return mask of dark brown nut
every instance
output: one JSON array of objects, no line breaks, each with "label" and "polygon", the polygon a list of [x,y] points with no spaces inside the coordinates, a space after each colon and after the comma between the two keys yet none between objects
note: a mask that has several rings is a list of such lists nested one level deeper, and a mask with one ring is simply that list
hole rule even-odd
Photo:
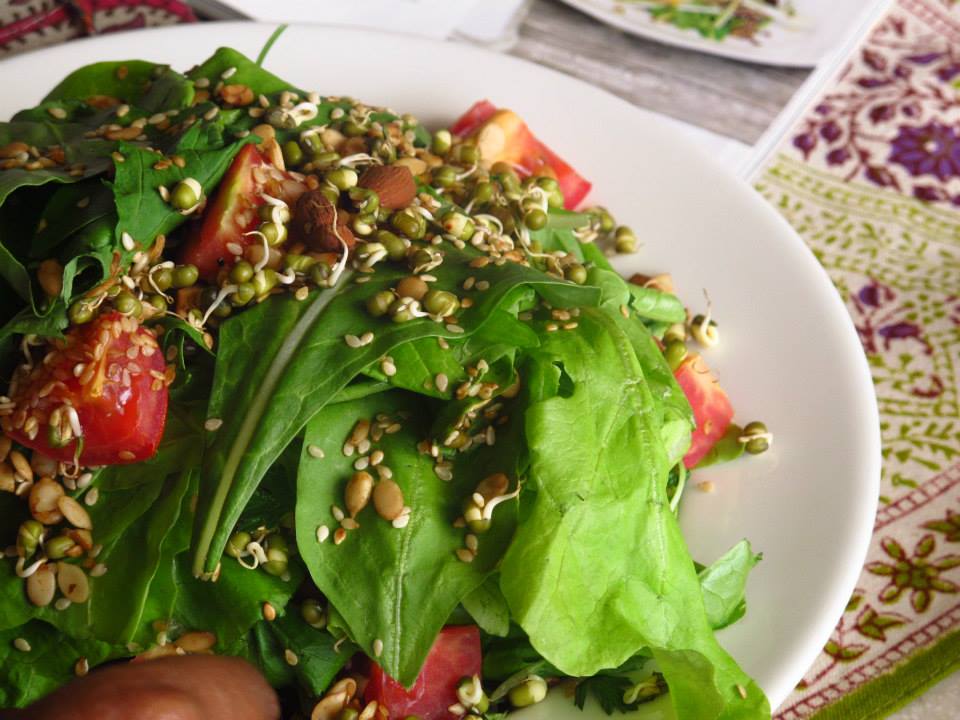
[{"label": "dark brown nut", "polygon": [[411,204],[416,196],[416,184],[412,173],[409,168],[402,165],[389,165],[387,166],[370,166],[359,178],[358,186],[375,191],[379,198],[380,206],[392,210],[405,208]]},{"label": "dark brown nut", "polygon": [[[311,190],[302,194],[296,203],[290,227],[290,236],[293,243],[302,242],[317,252],[338,252],[341,248],[339,237],[351,250],[355,243],[355,237],[347,225],[350,219],[349,213],[338,211],[320,190]],[[336,223],[336,232],[334,232],[334,223]]]}]

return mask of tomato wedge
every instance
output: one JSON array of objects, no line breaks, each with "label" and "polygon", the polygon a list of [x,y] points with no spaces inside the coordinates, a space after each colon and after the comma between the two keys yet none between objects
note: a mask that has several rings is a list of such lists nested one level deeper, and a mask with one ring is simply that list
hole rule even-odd
[{"label": "tomato wedge", "polygon": [[451,133],[462,138],[475,138],[485,162],[508,162],[526,175],[548,175],[556,178],[564,197],[564,204],[567,209],[574,209],[588,193],[592,185],[534,135],[522,119],[511,110],[499,109],[486,99],[476,103],[450,127]]},{"label": "tomato wedge", "polygon": [[724,435],[732,420],[734,411],[728,397],[700,354],[690,353],[674,372],[675,377],[686,396],[692,408],[696,425],[692,435],[690,448],[683,459],[685,467],[689,469],[694,467]]},{"label": "tomato wedge", "polygon": [[461,678],[481,674],[481,655],[480,634],[477,626],[447,626],[439,633],[413,686],[408,690],[384,672],[378,664],[372,662],[370,677],[364,693],[367,702],[374,701],[387,708],[391,719],[396,720],[414,715],[424,720],[448,720],[456,717],[447,709],[457,702],[457,686]]},{"label": "tomato wedge", "polygon": [[180,262],[196,265],[201,277],[210,282],[214,282],[221,267],[230,267],[238,256],[230,250],[231,244],[242,248],[259,241],[253,236],[245,236],[247,232],[254,230],[261,222],[258,213],[259,207],[265,203],[264,194],[280,199],[292,207],[298,197],[307,189],[300,177],[278,169],[269,163],[254,145],[245,145],[234,159],[200,221],[190,228],[188,238],[180,253]]},{"label": "tomato wedge", "polygon": [[78,462],[88,466],[134,463],[147,459],[156,452],[165,428],[169,379],[162,352],[152,331],[140,326],[134,319],[113,312],[102,315],[91,323],[73,328],[53,346],[44,362],[18,368],[11,384],[11,398],[15,412],[0,419],[3,432],[19,443],[59,461],[73,461],[77,452],[77,429],[82,436]]}]

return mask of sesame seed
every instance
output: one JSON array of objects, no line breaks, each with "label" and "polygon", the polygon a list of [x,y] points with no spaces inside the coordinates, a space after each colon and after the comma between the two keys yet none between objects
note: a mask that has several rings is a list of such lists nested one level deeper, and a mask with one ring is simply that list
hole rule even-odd
[{"label": "sesame seed", "polygon": [[385,433],[389,435],[390,434],[394,434],[402,429],[401,423],[392,423],[385,428]]},{"label": "sesame seed", "polygon": [[706,493],[712,493],[715,489],[715,484],[711,481],[698,482],[697,486],[700,490]]},{"label": "sesame seed", "polygon": [[381,372],[388,377],[396,376],[397,370],[396,366],[391,357],[386,357],[381,362]]},{"label": "sesame seed", "polygon": [[72,602],[67,598],[63,597],[57,599],[54,604],[55,609],[59,611],[65,610],[71,606]]},{"label": "sesame seed", "polygon": [[375,657],[380,657],[383,651],[384,647],[383,641],[378,638],[373,641],[373,650]]},{"label": "sesame seed", "polygon": [[450,347],[448,341],[443,337],[438,337],[437,340],[440,347],[444,350],[448,350]]},{"label": "sesame seed", "polygon": [[219,107],[215,105],[203,114],[203,118],[208,121],[212,121],[216,117],[219,112]]},{"label": "sesame seed", "polygon": [[89,671],[89,664],[88,660],[84,657],[80,657],[76,662],[74,668],[74,672],[77,677],[82,677],[86,676]]},{"label": "sesame seed", "polygon": [[209,87],[210,82],[208,78],[198,78],[194,83],[195,87],[201,89]]},{"label": "sesame seed", "polygon": [[370,464],[374,466],[378,465],[383,461],[384,457],[383,451],[378,449],[373,452],[370,457]]},{"label": "sesame seed", "polygon": [[284,655],[286,663],[291,666],[296,666],[299,661],[298,656],[293,651],[289,649],[285,649]]},{"label": "sesame seed", "polygon": [[343,511],[336,505],[331,506],[331,513],[337,522],[342,522],[345,516]]},{"label": "sesame seed", "polygon": [[329,537],[330,531],[327,525],[322,525],[317,528],[316,534],[317,542],[320,543],[324,543]]},{"label": "sesame seed", "polygon": [[367,469],[369,467],[370,461],[368,457],[364,456],[359,458],[355,461],[353,465],[354,469],[359,471]]},{"label": "sesame seed", "polygon": [[359,443],[357,446],[357,451],[362,454],[365,454],[369,452],[371,445],[370,439],[364,438]]},{"label": "sesame seed", "polygon": [[466,548],[458,548],[456,551],[456,555],[458,559],[462,562],[466,563],[470,563],[474,560],[475,554]]},{"label": "sesame seed", "polygon": [[226,249],[232,254],[238,256],[243,255],[243,246],[237,243],[231,242],[226,243]]},{"label": "sesame seed", "polygon": [[322,448],[314,444],[309,444],[307,447],[307,451],[310,456],[317,459],[321,459],[325,457],[325,454]]},{"label": "sesame seed", "polygon": [[77,479],[76,483],[78,489],[84,489],[89,486],[92,481],[93,477],[92,473],[86,472],[88,473],[82,473]]},{"label": "sesame seed", "polygon": [[66,112],[63,108],[57,107],[51,107],[46,109],[53,118],[63,120],[68,116]]},{"label": "sesame seed", "polygon": [[223,420],[219,418],[210,418],[205,421],[204,426],[207,431],[213,432],[219,429],[223,424]]},{"label": "sesame seed", "polygon": [[90,203],[90,197],[89,196],[82,198],[76,203],[76,207],[82,209],[88,207]]},{"label": "sesame seed", "polygon": [[262,614],[265,620],[272,621],[276,619],[277,615],[276,609],[269,602],[265,602],[262,607]]},{"label": "sesame seed", "polygon": [[475,276],[470,276],[463,282],[462,287],[464,290],[468,290],[472,289],[476,281]]},{"label": "sesame seed", "polygon": [[574,321],[564,323],[563,328],[565,330],[572,330],[577,328],[578,326],[578,322]]},{"label": "sesame seed", "polygon": [[94,487],[89,490],[84,497],[84,501],[87,506],[94,506],[97,502],[99,498],[99,492],[98,488]]},{"label": "sesame seed", "polygon": [[549,332],[553,332],[558,330],[559,328],[558,324],[556,323],[550,322],[552,323],[547,323],[545,329]]},{"label": "sesame seed", "polygon": [[115,111],[116,117],[121,118],[125,116],[129,113],[130,106],[126,104],[121,104],[123,105],[118,106]]},{"label": "sesame seed", "polygon": [[435,377],[434,381],[437,389],[441,392],[445,392],[448,388],[449,384],[449,380],[447,376],[443,373],[438,373]]},{"label": "sesame seed", "polygon": [[128,251],[133,251],[135,247],[135,242],[131,235],[128,232],[124,231],[121,236],[121,242],[124,249]]},{"label": "sesame seed", "polygon": [[165,202],[169,202],[170,198],[170,194],[168,189],[165,186],[161,185],[157,188],[161,198]]},{"label": "sesame seed", "polygon": [[156,125],[163,122],[167,119],[165,113],[157,113],[149,117],[148,124],[152,125]]},{"label": "sesame seed", "polygon": [[301,301],[306,300],[309,294],[309,288],[306,286],[302,286],[295,291],[294,295],[297,300]]},{"label": "sesame seed", "polygon": [[31,646],[27,640],[23,638],[19,637],[13,640],[13,646],[18,650],[26,653],[31,651]]},{"label": "sesame seed", "polygon": [[439,462],[434,465],[434,471],[438,478],[446,482],[450,482],[453,478],[452,467],[449,463]]},{"label": "sesame seed", "polygon": [[229,67],[220,75],[221,79],[226,80],[232,77],[237,71],[237,67]]},{"label": "sesame seed", "polygon": [[478,291],[485,291],[489,289],[490,285],[489,281],[481,280],[482,281],[477,281],[475,286]]},{"label": "sesame seed", "polygon": [[108,569],[106,565],[102,563],[97,563],[90,571],[90,577],[100,577],[107,573]]},{"label": "sesame seed", "polygon": [[360,342],[364,345],[370,344],[374,338],[374,332],[369,331],[360,336]]},{"label": "sesame seed", "polygon": [[376,468],[378,475],[381,480],[388,479],[392,479],[393,475],[392,470],[388,466],[382,465],[377,465]]},{"label": "sesame seed", "polygon": [[445,327],[447,331],[456,334],[462,334],[466,331],[461,326],[454,324],[446,324]]},{"label": "sesame seed", "polygon": [[344,445],[342,449],[343,456],[349,457],[353,455],[356,451],[356,447],[353,443],[348,441]]},{"label": "sesame seed", "polygon": [[347,517],[342,520],[340,524],[343,529],[348,530],[357,530],[360,526],[358,522],[355,519]]},{"label": "sesame seed", "polygon": [[745,687],[741,684],[737,684],[736,689],[739,695],[743,699],[747,699],[747,691]]},{"label": "sesame seed", "polygon": [[358,348],[363,346],[360,340],[356,335],[349,334],[344,337],[345,344],[352,348]]},{"label": "sesame seed", "polygon": [[334,545],[340,545],[346,538],[346,531],[342,527],[337,529],[334,533]]},{"label": "sesame seed", "polygon": [[473,552],[476,552],[478,547],[478,539],[476,535],[471,533],[466,535],[465,540],[465,545],[467,549]]},{"label": "sesame seed", "polygon": [[[134,460],[136,456],[133,452],[127,450],[123,450],[118,453],[118,457],[123,460]],[[124,382],[125,387],[131,384],[128,382]]]}]

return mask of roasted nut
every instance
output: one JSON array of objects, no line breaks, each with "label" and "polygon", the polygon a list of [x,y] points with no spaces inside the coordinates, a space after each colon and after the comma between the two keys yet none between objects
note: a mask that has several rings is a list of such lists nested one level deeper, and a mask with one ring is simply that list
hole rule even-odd
[{"label": "roasted nut", "polygon": [[254,93],[248,86],[241,84],[228,84],[221,88],[219,93],[224,102],[230,105],[237,106],[246,106],[253,102],[254,98]]},{"label": "roasted nut", "polygon": [[359,177],[358,186],[377,192],[381,207],[393,210],[407,207],[416,198],[416,185],[413,174],[409,168],[401,165],[389,165],[387,166],[371,166]]},{"label": "roasted nut", "polygon": [[402,491],[398,484],[392,480],[388,479],[384,479],[377,483],[373,491],[373,499],[375,508],[378,514],[384,519],[388,521],[392,521],[399,517],[403,511],[404,505],[404,499]]},{"label": "roasted nut", "polygon": [[319,189],[302,193],[296,204],[290,226],[290,234],[292,242],[302,242],[319,252],[337,252],[341,250],[340,238],[351,249],[355,244],[355,237],[346,224],[350,218],[347,212],[338,211]]},{"label": "roasted nut", "polygon": [[46,525],[54,525],[62,520],[63,516],[58,506],[60,499],[64,497],[64,490],[62,486],[50,478],[41,478],[31,489],[29,497],[29,506],[31,513],[36,520]]},{"label": "roasted nut", "polygon": [[87,601],[90,592],[88,579],[82,568],[76,565],[60,561],[57,566],[57,582],[62,594],[73,603],[82,603]]},{"label": "roasted nut", "polygon": [[50,604],[53,600],[56,589],[56,579],[54,571],[52,567],[48,565],[43,565],[27,578],[26,583],[26,591],[28,598],[32,604],[40,607],[44,607]]}]

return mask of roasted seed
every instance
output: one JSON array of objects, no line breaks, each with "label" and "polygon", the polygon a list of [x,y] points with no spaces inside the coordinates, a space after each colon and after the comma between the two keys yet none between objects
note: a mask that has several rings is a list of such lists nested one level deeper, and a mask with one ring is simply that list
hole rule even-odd
[{"label": "roasted seed", "polygon": [[59,501],[64,496],[64,490],[61,485],[50,478],[46,477],[41,479],[30,489],[29,504],[31,513],[35,519],[46,525],[53,525],[61,521],[64,517],[58,507]]},{"label": "roasted seed", "polygon": [[205,631],[195,631],[186,633],[178,638],[175,642],[176,646],[189,653],[202,653],[211,649],[216,643],[216,637],[213,633]]},{"label": "roasted seed", "polygon": [[57,582],[62,594],[74,603],[84,603],[89,597],[89,581],[82,568],[76,565],[60,561],[57,566]]},{"label": "roasted seed", "polygon": [[26,591],[29,601],[38,607],[44,607],[50,604],[53,600],[56,589],[56,578],[52,567],[48,565],[44,565],[26,579]]},{"label": "roasted seed", "polygon": [[57,507],[70,524],[77,528],[87,530],[92,529],[92,523],[89,515],[85,509],[73,497],[66,495],[62,495],[57,502]]},{"label": "roasted seed", "polygon": [[367,506],[373,491],[374,481],[370,473],[363,471],[358,471],[353,474],[348,482],[345,492],[345,503],[350,517],[353,518]]},{"label": "roasted seed", "polygon": [[377,483],[373,490],[373,500],[376,511],[383,518],[388,521],[393,521],[402,513],[404,506],[404,500],[402,491],[399,485],[393,480],[385,479]]}]

